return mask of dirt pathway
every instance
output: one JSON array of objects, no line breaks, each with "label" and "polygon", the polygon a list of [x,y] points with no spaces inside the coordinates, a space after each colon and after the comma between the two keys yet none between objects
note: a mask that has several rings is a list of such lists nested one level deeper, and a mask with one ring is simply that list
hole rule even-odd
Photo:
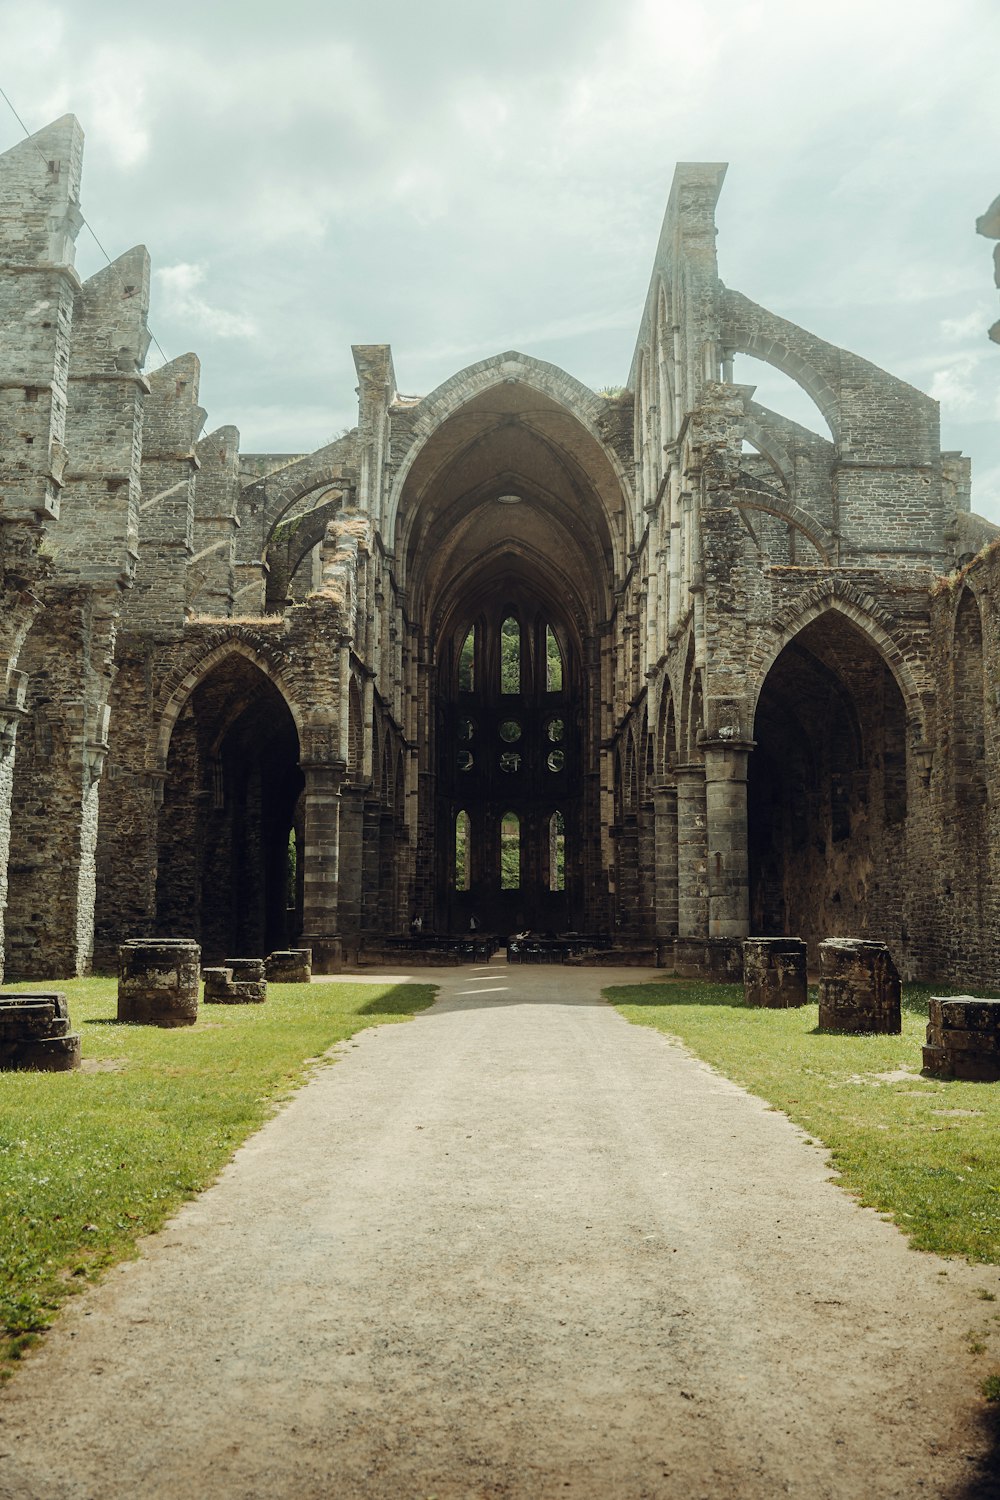
[{"label": "dirt pathway", "polygon": [[241,1151],[217,1185],[146,1243],[144,1255],[75,1303],[0,1398],[0,1496],[46,1500],[265,1500],[548,1500],[656,1500],[965,1496],[983,1468],[974,1361],[965,1334],[984,1315],[977,1288],[1000,1290],[1000,1274],[912,1253],[894,1229],[831,1186],[823,1158],[785,1118],[715,1075],[651,1030],[629,1026],[598,999],[600,985],[643,977],[636,973],[500,966],[437,972],[443,999],[411,1024],[364,1032]]}]

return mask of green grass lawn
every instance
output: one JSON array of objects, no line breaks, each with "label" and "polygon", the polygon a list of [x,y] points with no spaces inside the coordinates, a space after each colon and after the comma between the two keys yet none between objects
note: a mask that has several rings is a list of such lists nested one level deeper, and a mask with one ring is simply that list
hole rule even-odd
[{"label": "green grass lawn", "polygon": [[741,986],[684,982],[610,988],[604,993],[629,1021],[652,1026],[682,1041],[697,1056],[789,1116],[829,1149],[842,1185],[862,1203],[891,1216],[916,1248],[993,1264],[1000,1263],[1000,1085],[923,1080],[920,1071],[929,995],[955,993],[946,987],[906,986],[901,1037],[819,1034],[816,1003],[794,1011],[746,1008]]},{"label": "green grass lawn", "polygon": [[82,1034],[83,1069],[70,1073],[0,1073],[0,1373],[47,1326],[66,1295],[108,1266],[132,1254],[136,1238],[158,1228],[180,1203],[208,1186],[239,1145],[305,1077],[310,1063],[335,1043],[372,1024],[404,1020],[432,1003],[434,991],[428,985],[364,984],[270,985],[265,1005],[203,1006],[196,1026],[170,1030],[116,1023],[116,980],[95,979],[9,986],[12,991],[55,987],[67,994],[73,1028]]}]

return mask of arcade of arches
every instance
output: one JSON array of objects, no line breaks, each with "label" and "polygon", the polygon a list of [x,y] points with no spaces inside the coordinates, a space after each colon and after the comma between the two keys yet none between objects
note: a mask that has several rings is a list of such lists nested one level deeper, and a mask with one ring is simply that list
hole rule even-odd
[{"label": "arcade of arches", "polygon": [[[7,396],[0,459],[0,958],[8,978],[42,979],[112,964],[121,940],[155,934],[197,937],[208,960],[307,942],[320,970],[386,955],[419,914],[424,935],[574,933],[616,957],[730,974],[747,933],[881,937],[906,975],[994,985],[1000,978],[1000,751],[995,684],[1000,663],[1000,531],[972,512],[969,460],[940,448],[938,405],[916,389],[726,288],[717,275],[715,210],[726,170],[719,163],[683,163],[674,178],[625,384],[595,392],[552,365],[513,350],[482,359],[422,397],[401,394],[388,345],[357,345],[358,426],[313,454],[243,453],[235,427],[203,431],[194,353],[144,375],[150,264],[141,246],[80,286],[73,270],[82,134],[68,115],[0,158],[0,292],[9,329],[25,328],[40,304],[57,310],[0,371]],[[785,372],[818,407],[812,428],[765,407],[733,375],[757,360]]]}]

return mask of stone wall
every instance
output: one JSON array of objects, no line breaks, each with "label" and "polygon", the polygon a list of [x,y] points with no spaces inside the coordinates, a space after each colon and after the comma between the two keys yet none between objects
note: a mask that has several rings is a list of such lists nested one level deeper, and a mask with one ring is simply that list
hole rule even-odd
[{"label": "stone wall", "polygon": [[[194,353],[143,375],[150,263],[139,246],[81,285],[72,267],[83,134],[69,115],[0,158],[0,319],[14,330],[0,375],[0,943],[9,976],[43,978],[109,965],[125,937],[192,937],[217,959],[305,942],[322,972],[350,958],[363,938],[403,932],[415,908],[445,925],[476,906],[452,899],[449,846],[462,794],[447,758],[459,706],[453,657],[469,616],[515,608],[537,652],[546,620],[559,626],[572,695],[560,703],[574,760],[565,894],[546,890],[538,836],[567,784],[536,766],[524,805],[534,841],[523,865],[543,908],[620,944],[652,945],[723,974],[748,931],[821,939],[847,935],[888,942],[904,973],[981,985],[1000,983],[996,806],[1000,800],[996,680],[1000,658],[998,530],[970,513],[969,461],[939,449],[937,405],[912,387],[722,286],[716,269],[715,208],[726,169],[716,162],[678,167],[657,248],[627,388],[598,395],[555,367],[510,350],[481,361],[421,398],[400,396],[388,344],[357,345],[358,426],[313,454],[243,454],[233,426],[204,435]],[[767,360],[799,382],[827,421],[828,440],[770,411],[732,379],[734,353]],[[527,727],[545,722],[545,688],[532,672],[517,705]],[[485,776],[481,827],[495,830],[503,788]],[[485,834],[476,869],[500,856]]]}]

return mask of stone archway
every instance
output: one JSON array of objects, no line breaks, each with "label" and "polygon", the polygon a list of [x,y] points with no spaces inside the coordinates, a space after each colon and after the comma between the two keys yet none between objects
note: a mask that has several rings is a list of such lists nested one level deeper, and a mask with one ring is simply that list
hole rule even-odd
[{"label": "stone archway", "polygon": [[196,683],[173,723],[166,760],[164,796],[159,822],[156,927],[162,934],[190,933],[201,942],[205,961],[218,961],[228,956],[261,955],[294,941],[301,929],[301,881],[297,855],[301,848],[301,815],[297,808],[303,785],[297,731],[289,707],[271,679],[244,655],[237,651],[225,656]]},{"label": "stone archway", "polygon": [[905,930],[897,870],[904,858],[907,807],[906,704],[896,677],[873,640],[838,610],[831,609],[806,625],[774,659],[758,698],[749,769],[748,806],[751,930],[759,935],[798,935],[808,940],[814,960],[817,941],[832,935],[865,935],[890,941],[899,952]]},{"label": "stone archway", "polygon": [[[601,399],[550,370],[507,355],[500,365],[479,366],[439,394],[437,420],[410,461],[398,494],[394,546],[426,668],[420,679],[420,712],[428,731],[420,745],[415,907],[438,930],[461,933],[472,921],[501,934],[525,926],[542,931],[611,930],[608,880],[615,853],[602,815],[601,652],[615,605],[615,573],[631,528],[630,498],[621,480],[619,459],[594,433]],[[506,675],[511,652],[518,658],[513,678]]]}]

